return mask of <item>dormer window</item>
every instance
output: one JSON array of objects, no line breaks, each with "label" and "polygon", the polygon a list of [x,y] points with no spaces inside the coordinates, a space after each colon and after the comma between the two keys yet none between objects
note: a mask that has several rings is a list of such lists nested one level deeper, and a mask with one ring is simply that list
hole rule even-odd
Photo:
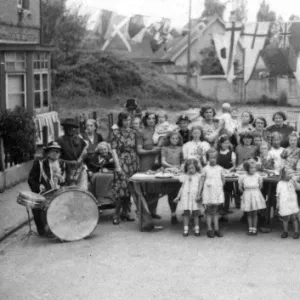
[{"label": "dormer window", "polygon": [[30,8],[30,0],[18,0],[18,9],[23,10],[29,10]]}]

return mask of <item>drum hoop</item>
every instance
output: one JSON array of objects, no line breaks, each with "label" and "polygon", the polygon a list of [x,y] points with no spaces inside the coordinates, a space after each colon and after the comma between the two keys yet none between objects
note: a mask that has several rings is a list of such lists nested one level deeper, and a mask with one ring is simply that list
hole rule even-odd
[{"label": "drum hoop", "polygon": [[[80,188],[74,185],[70,186],[61,188],[56,191],[51,198],[47,199],[46,197],[46,201],[45,206],[44,208],[46,212],[46,216],[47,224],[49,223],[48,221],[48,217],[47,212],[49,207],[54,199],[60,195],[67,191],[79,191],[84,193],[90,196],[93,201],[95,202],[96,206],[98,206],[96,198],[89,191],[82,188]],[[98,209],[97,210],[97,214],[98,216],[96,224],[94,228],[90,233],[89,236],[93,234],[93,233],[96,229],[98,225],[100,216]],[[53,233],[61,242],[68,241],[70,240],[65,240],[60,238]]]},{"label": "drum hoop", "polygon": [[90,196],[95,202],[97,205],[97,201],[93,194],[87,190],[84,189],[76,186],[71,185],[73,186],[63,187],[61,188],[56,190],[51,198],[51,201],[55,198],[63,193],[64,193],[68,191],[77,191],[82,192]]}]

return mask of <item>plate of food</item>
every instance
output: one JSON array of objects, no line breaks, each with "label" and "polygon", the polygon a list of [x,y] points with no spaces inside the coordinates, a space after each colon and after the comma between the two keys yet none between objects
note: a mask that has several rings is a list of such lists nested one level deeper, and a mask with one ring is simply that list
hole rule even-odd
[{"label": "plate of food", "polygon": [[154,175],[156,178],[164,178],[162,179],[173,178],[174,176],[174,175],[170,173],[166,173],[160,172]]}]

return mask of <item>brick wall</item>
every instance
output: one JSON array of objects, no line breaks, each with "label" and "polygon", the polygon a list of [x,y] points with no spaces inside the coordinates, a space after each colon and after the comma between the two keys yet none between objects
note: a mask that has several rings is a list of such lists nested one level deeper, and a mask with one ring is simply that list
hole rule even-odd
[{"label": "brick wall", "polygon": [[40,41],[40,30],[38,29],[33,28],[19,27],[12,25],[8,25],[0,24],[0,42],[1,44],[1,40],[18,41],[30,42],[35,43],[39,43]]},{"label": "brick wall", "polygon": [[39,42],[40,18],[40,0],[30,0],[30,16],[23,18],[21,22],[20,21],[18,9],[17,5],[18,1],[16,0],[0,0],[0,40],[22,41]]}]

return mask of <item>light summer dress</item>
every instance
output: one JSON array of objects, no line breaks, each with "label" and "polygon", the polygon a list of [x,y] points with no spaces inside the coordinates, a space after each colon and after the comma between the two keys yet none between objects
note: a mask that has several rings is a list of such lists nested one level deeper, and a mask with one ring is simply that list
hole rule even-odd
[{"label": "light summer dress", "polygon": [[247,212],[254,211],[267,208],[266,207],[266,205],[265,200],[260,190],[260,184],[262,183],[262,179],[258,173],[256,173],[252,175],[247,174],[239,179],[239,184],[242,188],[243,186],[244,193],[243,191],[241,206],[241,210]]}]

